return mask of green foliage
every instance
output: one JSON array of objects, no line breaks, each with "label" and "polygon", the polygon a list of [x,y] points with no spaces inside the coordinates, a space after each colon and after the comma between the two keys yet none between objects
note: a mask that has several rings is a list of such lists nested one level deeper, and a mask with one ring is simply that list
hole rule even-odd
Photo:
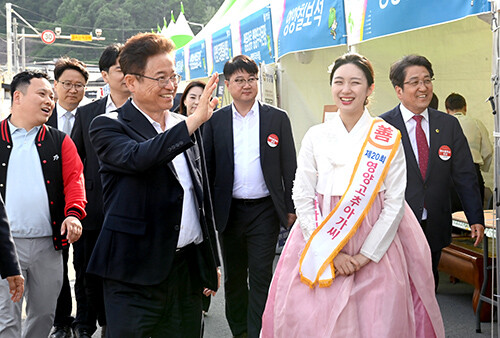
[{"label": "green foliage", "polygon": [[[53,45],[45,45],[39,41],[31,43],[27,46],[27,56],[37,60],[44,59],[53,59],[65,55],[78,58],[87,63],[96,63],[103,49],[109,44],[115,42],[123,43],[130,37],[139,32],[148,32],[152,29],[156,30],[158,23],[162,28],[164,16],[170,23],[170,13],[172,9],[176,19],[182,8],[179,0],[113,0],[109,1],[97,0],[17,0],[13,5],[13,9],[39,30],[54,29],[61,26],[63,35],[78,34],[94,34],[96,28],[102,29],[102,34],[107,40],[82,43],[70,42],[69,40],[57,39]],[[205,24],[211,19],[224,0],[183,0],[185,15],[188,21]],[[6,28],[5,15],[0,15],[0,37],[5,37]],[[5,13],[5,0],[0,0],[0,12]],[[192,29],[195,34],[201,29],[192,25]],[[30,29],[26,28],[26,33],[32,33]],[[18,19],[20,32],[21,23]]]}]

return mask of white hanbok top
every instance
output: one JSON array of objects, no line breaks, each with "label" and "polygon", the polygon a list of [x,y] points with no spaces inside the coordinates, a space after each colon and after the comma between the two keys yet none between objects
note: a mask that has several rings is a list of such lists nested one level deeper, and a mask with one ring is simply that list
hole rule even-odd
[{"label": "white hanbok top", "polygon": [[[311,127],[303,138],[301,147],[297,161],[298,165],[293,190],[293,197],[300,226],[307,242],[316,226],[314,203],[316,193],[324,195],[326,200],[333,196],[342,196],[347,188],[356,162],[373,120],[366,109],[362,116],[350,132],[347,131],[338,113],[325,123]],[[404,207],[406,183],[406,166],[403,148],[400,144],[386,177],[379,191],[385,191],[384,205],[379,217],[365,241],[360,252],[362,254],[373,261],[378,262],[385,253],[393,240],[404,212]],[[323,219],[327,216],[328,212],[324,210]]]}]

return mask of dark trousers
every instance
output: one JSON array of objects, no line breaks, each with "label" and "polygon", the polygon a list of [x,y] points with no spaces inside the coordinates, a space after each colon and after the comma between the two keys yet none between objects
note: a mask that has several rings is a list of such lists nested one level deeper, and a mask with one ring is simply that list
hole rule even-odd
[{"label": "dark trousers", "polygon": [[96,328],[96,319],[101,326],[106,325],[104,306],[102,291],[102,279],[94,275],[87,275],[86,271],[91,255],[96,243],[100,230],[84,230],[79,240],[73,244],[74,252],[74,266],[76,274],[75,291],[77,306],[77,310],[76,317],[72,325],[76,328],[84,328],[91,333],[95,332]]},{"label": "dark trousers", "polygon": [[[432,269],[433,274],[435,283],[435,290],[436,292],[438,287],[439,281],[439,274],[438,267],[440,260],[442,250],[438,250],[434,251],[433,252],[431,248]],[[428,220],[422,220],[420,223],[424,232],[425,233],[426,233],[427,221]]]},{"label": "dark trousers", "polygon": [[106,336],[110,338],[136,338],[149,337],[154,338],[175,337],[201,337],[202,323],[202,288],[200,280],[198,266],[195,255],[194,245],[190,245],[188,249],[176,253],[171,271],[166,280],[157,285],[138,285],[107,279],[103,280],[104,301],[106,310],[107,327]]},{"label": "dark trousers", "polygon": [[224,265],[225,286],[226,316],[233,335],[238,335],[248,331],[248,337],[258,337],[261,329],[261,319],[266,303],[268,290],[272,277],[272,268],[279,229],[279,220],[271,198],[266,198],[253,201],[233,199],[227,226],[220,236]]},{"label": "dark trousers", "polygon": [[62,250],[63,264],[63,283],[61,291],[57,300],[57,303],[54,321],[54,326],[71,326],[74,319],[71,315],[72,311],[72,301],[71,290],[68,275],[68,270],[69,248]]}]

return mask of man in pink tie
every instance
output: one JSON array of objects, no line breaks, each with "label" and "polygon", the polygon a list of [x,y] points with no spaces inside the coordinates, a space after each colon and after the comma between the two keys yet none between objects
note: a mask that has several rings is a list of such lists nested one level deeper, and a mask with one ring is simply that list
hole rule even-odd
[{"label": "man in pink tie", "polygon": [[452,181],[455,186],[471,228],[471,237],[476,238],[475,246],[482,242],[484,231],[484,217],[476,174],[471,154],[465,137],[458,121],[449,115],[428,107],[433,95],[433,72],[431,63],[425,57],[417,55],[409,55],[394,63],[391,67],[389,76],[401,103],[391,110],[380,116],[401,131],[407,166],[407,177],[406,200],[423,228],[432,253],[432,264],[436,290],[438,283],[438,266],[442,249],[451,243],[452,221],[449,188]]}]

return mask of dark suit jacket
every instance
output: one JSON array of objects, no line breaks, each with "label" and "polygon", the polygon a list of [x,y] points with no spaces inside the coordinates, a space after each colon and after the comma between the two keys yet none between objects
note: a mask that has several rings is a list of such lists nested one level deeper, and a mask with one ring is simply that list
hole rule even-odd
[{"label": "dark suit jacket", "polygon": [[[383,119],[400,130],[406,158],[407,170],[407,186],[405,196],[407,201],[420,222],[424,205],[428,213],[425,233],[432,251],[437,251],[451,244],[451,237],[452,221],[449,188],[452,181],[462,202],[469,224],[484,224],[484,217],[477,179],[472,158],[468,144],[458,121],[455,117],[429,108],[429,123],[430,143],[428,167],[425,180],[422,178],[398,104],[394,109],[381,115]],[[444,160],[439,157],[439,148],[444,145],[448,146],[451,150],[452,154],[450,159]]]},{"label": "dark suit jacket", "polygon": [[0,273],[2,278],[4,278],[16,275],[20,275],[21,271],[14,242],[11,234],[10,227],[5,208],[3,200],[0,195]]},{"label": "dark suit jacket", "polygon": [[48,125],[57,129],[58,129],[58,125],[57,110],[57,105],[55,105],[51,115],[46,123]]},{"label": "dark suit jacket", "polygon": [[100,230],[104,219],[103,210],[102,188],[101,179],[99,172],[99,164],[97,156],[90,141],[89,132],[89,127],[92,120],[97,116],[105,113],[107,100],[108,96],[78,108],[76,113],[74,126],[71,133],[71,137],[75,144],[84,166],[84,172],[87,203],[86,208],[87,216],[82,222],[84,230]]},{"label": "dark suit jacket", "polygon": [[[260,132],[260,160],[264,178],[282,225],[287,226],[287,213],[295,213],[294,205],[291,197],[296,168],[296,154],[290,121],[285,111],[268,105],[259,103]],[[210,120],[204,124],[203,137],[209,175],[213,194],[215,218],[218,232],[223,232],[226,226],[231,205],[234,176],[234,154],[233,131],[232,104],[217,110]],[[268,136],[274,133],[280,141],[275,148],[268,145]]]},{"label": "dark suit jacket", "polygon": [[[171,161],[179,154],[183,153],[186,158],[195,190],[196,199],[199,209],[199,217],[203,235],[203,241],[197,248],[203,286],[217,290],[217,277],[216,270],[218,259],[216,248],[215,233],[205,162],[199,131],[190,137],[185,122],[181,122],[164,133],[158,134],[150,123],[133,105],[129,99],[121,108],[111,114],[97,116],[90,125],[90,138],[100,162],[100,172],[102,176],[105,219],[101,232],[89,263],[87,271],[105,278],[141,285],[153,285],[158,284],[166,279],[171,269],[179,235],[184,192]],[[177,114],[172,114],[172,118],[185,119]]]}]

